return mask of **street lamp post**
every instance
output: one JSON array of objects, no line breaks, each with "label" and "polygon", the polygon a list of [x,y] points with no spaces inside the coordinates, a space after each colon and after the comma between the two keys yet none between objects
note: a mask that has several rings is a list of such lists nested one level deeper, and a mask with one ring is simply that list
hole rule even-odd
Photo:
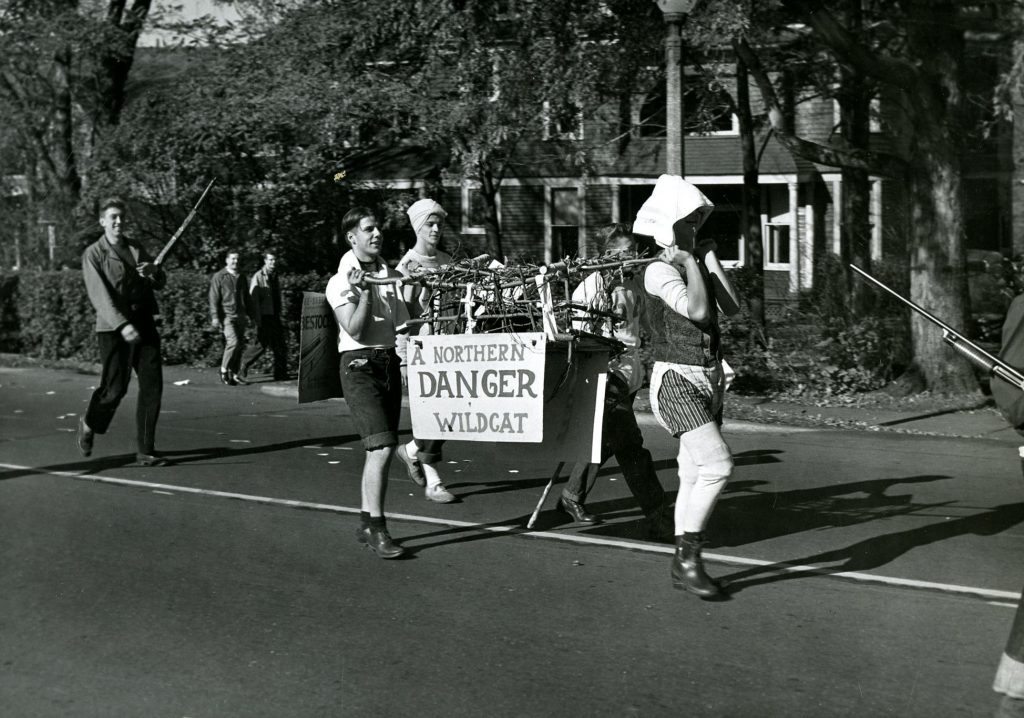
[{"label": "street lamp post", "polygon": [[684,176],[685,159],[683,130],[683,114],[682,81],[683,76],[681,27],[686,15],[693,9],[697,0],[655,0],[663,15],[667,29],[665,42],[666,64],[666,130],[667,134],[666,173]]}]

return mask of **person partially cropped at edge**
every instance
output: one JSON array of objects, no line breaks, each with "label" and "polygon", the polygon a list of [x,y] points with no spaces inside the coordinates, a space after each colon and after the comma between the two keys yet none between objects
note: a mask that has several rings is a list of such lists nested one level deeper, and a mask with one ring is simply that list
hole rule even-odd
[{"label": "person partially cropped at edge", "polygon": [[706,540],[704,531],[714,507],[733,469],[732,453],[720,434],[725,380],[718,311],[731,316],[739,311],[739,299],[717,257],[715,242],[697,240],[697,232],[713,211],[713,204],[697,187],[676,175],[661,175],[651,195],[638,212],[633,232],[653,237],[662,250],[657,261],[648,266],[643,274],[652,330],[651,352],[655,360],[650,387],[651,408],[659,423],[679,440],[678,461],[679,486],[674,515],[676,548],[671,569],[673,585],[707,600],[722,596],[723,586],[705,573],[701,553]]},{"label": "person partially cropped at edge", "polygon": [[[451,263],[452,257],[438,248],[443,235],[444,221],[447,214],[440,204],[431,199],[423,198],[413,204],[406,210],[416,236],[416,245],[407,251],[397,266],[398,271],[407,277],[420,269],[439,269]],[[410,442],[398,446],[396,454],[406,467],[409,477],[417,484],[424,487],[424,496],[429,500],[439,503],[450,503],[458,500],[443,485],[435,466],[442,460],[443,440],[422,440],[414,437]],[[411,283],[404,288],[404,297],[411,316],[418,319],[427,308],[431,299],[430,288]],[[398,352],[402,362],[404,382],[408,336],[403,335],[398,338]],[[429,333],[430,327],[427,323],[409,332],[415,335]]]},{"label": "person partially cropped at edge", "polygon": [[397,283],[371,284],[369,278],[401,278],[380,257],[383,239],[374,211],[366,207],[354,207],[342,219],[342,232],[351,248],[341,259],[336,273],[328,282],[325,294],[337,320],[342,390],[361,438],[365,454],[361,482],[361,524],[356,539],[386,560],[404,555],[404,549],[392,539],[387,529],[384,508],[390,466],[398,441],[398,431],[402,400],[402,383],[399,358],[395,349],[397,333],[405,330],[410,315]]},{"label": "person partially cropped at edge", "polygon": [[[573,291],[572,302],[618,315],[620,319],[614,321],[604,317],[574,319],[574,327],[616,339],[626,347],[622,353],[610,359],[603,417],[601,463],[614,455],[629,489],[636,499],[648,522],[648,539],[671,542],[674,536],[671,508],[656,473],[651,453],[644,446],[644,439],[633,410],[634,400],[644,381],[644,370],[640,352],[642,327],[646,322],[646,301],[642,272],[632,271],[619,276],[617,272],[591,272]],[[560,496],[559,508],[579,523],[596,524],[602,520],[586,508],[586,498],[595,482],[601,464],[589,464],[577,463],[573,468]],[[636,256],[637,242],[629,227],[614,223],[601,231],[601,251],[631,258]]]},{"label": "person partially cropped at edge", "polygon": [[[1003,650],[993,683],[993,690],[1002,695],[994,718],[1024,718],[1024,600],[1018,604],[1007,641]],[[1019,371],[1024,372],[1024,293],[1015,297],[1009,306],[1002,330],[1002,344],[999,358]],[[1019,434],[1024,435],[1024,391],[996,375],[991,380],[992,395],[1003,415]],[[1020,446],[1019,451],[1021,465],[1024,470],[1024,446]]]},{"label": "person partially cropped at edge", "polygon": [[89,299],[96,312],[95,326],[102,370],[100,383],[91,396],[86,412],[78,421],[77,446],[84,457],[91,456],[96,434],[105,434],[125,393],[134,369],[139,383],[136,412],[137,462],[145,466],[161,466],[168,462],[155,450],[155,432],[161,404],[163,380],[160,338],[155,317],[159,314],[153,292],[164,287],[166,279],[162,270],[140,244],[126,235],[126,204],[122,199],[112,198],[100,203],[99,221],[104,233],[84,251],[82,258],[83,277]]}]

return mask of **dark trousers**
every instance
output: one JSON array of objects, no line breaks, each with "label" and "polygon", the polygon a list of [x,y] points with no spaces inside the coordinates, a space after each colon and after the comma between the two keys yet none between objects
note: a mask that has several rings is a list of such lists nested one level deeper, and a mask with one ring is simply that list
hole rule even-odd
[{"label": "dark trousers", "polygon": [[[651,454],[643,445],[644,441],[633,410],[635,392],[616,402],[615,389],[611,380],[608,387],[610,401],[606,403],[602,431],[602,446],[601,465],[614,455],[621,469],[629,489],[637,500],[643,513],[649,517],[665,504],[665,493],[657,477]],[[593,486],[600,468],[600,464],[575,464],[563,491],[563,495],[568,499],[582,503]]]},{"label": "dark trousers", "polygon": [[160,339],[155,327],[151,322],[145,323],[140,322],[134,324],[141,336],[141,341],[133,345],[125,341],[119,331],[97,332],[102,373],[100,383],[92,395],[85,416],[86,423],[96,434],[105,434],[122,399],[126,393],[133,369],[137,375],[139,387],[136,412],[137,449],[140,453],[153,454],[155,449],[155,429],[160,410],[163,384]]},{"label": "dark trousers", "polygon": [[445,440],[433,439],[429,440],[413,439],[418,448],[418,452],[416,457],[422,464],[431,465],[440,461],[443,457],[442,450]]},{"label": "dark trousers", "polygon": [[273,361],[273,377],[279,380],[287,377],[287,352],[284,332],[278,317],[271,315],[262,315],[260,325],[257,331],[257,344],[249,348],[243,359],[241,372],[243,376],[247,374],[249,370],[268,350],[272,353]]}]

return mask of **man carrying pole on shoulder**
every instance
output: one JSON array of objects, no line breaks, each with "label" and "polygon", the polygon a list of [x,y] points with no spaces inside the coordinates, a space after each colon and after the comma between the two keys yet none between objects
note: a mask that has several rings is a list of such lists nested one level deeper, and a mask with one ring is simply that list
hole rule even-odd
[{"label": "man carrying pole on shoulder", "polygon": [[155,430],[162,398],[162,356],[156,320],[157,308],[153,292],[162,288],[166,280],[162,270],[141,245],[125,236],[126,204],[122,199],[112,198],[101,203],[99,219],[104,235],[86,248],[82,258],[83,277],[89,298],[96,312],[95,324],[102,368],[100,384],[92,394],[86,412],[79,420],[77,443],[82,456],[89,457],[92,452],[95,434],[105,434],[127,389],[133,369],[138,376],[139,386],[136,415],[137,445],[136,459],[142,466],[162,466],[168,462],[155,451]]},{"label": "man carrying pole on shoulder", "polygon": [[383,240],[374,211],[366,207],[354,207],[342,219],[342,232],[351,249],[342,257],[336,274],[329,280],[325,293],[338,325],[338,344],[343,392],[360,435],[365,453],[362,475],[361,523],[356,539],[386,560],[404,555],[404,549],[393,541],[387,529],[384,510],[389,468],[397,443],[402,400],[402,384],[399,358],[395,349],[397,332],[405,330],[410,315],[397,282],[374,283],[371,279],[397,279],[402,277],[380,258]]}]

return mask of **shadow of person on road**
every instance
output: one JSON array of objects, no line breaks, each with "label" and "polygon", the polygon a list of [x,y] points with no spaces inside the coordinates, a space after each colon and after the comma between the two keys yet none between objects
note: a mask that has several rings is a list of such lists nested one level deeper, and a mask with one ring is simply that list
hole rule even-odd
[{"label": "shadow of person on road", "polygon": [[137,464],[135,454],[122,454],[83,459],[72,462],[20,469],[11,469],[0,471],[0,481],[36,474],[40,472],[63,473],[93,473],[105,470],[127,468],[146,468],[151,471],[160,472],[177,465],[199,463],[216,459],[243,457],[318,445],[326,448],[360,441],[359,435],[336,435],[320,437],[308,437],[268,444],[229,446],[214,446],[175,450],[161,451],[161,455],[167,458],[170,463],[167,467],[149,468]]},{"label": "shadow of person on road", "polygon": [[756,487],[764,482],[735,482],[728,484],[712,516],[708,526],[709,548],[740,546],[807,531],[854,525],[891,517],[907,515],[956,502],[951,501],[932,503],[914,502],[911,493],[890,495],[886,493],[892,487],[906,484],[927,483],[951,478],[943,475],[920,475],[896,478],[885,478],[783,491],[763,491]]},{"label": "shadow of person on road", "polygon": [[[866,571],[883,566],[912,549],[956,537],[970,534],[984,536],[1000,533],[1024,521],[1024,501],[999,506],[968,517],[941,521],[921,527],[870,538],[842,548],[823,552],[802,558],[744,570],[721,578],[729,580],[730,590],[734,592],[753,586],[800,578],[807,574],[818,575],[829,575],[842,572]],[[788,570],[798,566],[816,566],[813,570],[798,571]],[[821,565],[839,563],[832,566]]]}]

